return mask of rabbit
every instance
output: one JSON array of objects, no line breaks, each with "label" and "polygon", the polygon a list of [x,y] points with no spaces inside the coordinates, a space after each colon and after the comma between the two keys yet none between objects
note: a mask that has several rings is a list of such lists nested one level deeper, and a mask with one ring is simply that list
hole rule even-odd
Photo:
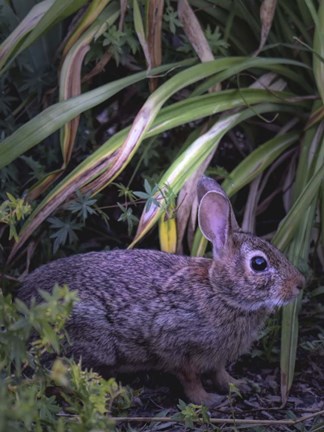
[{"label": "rabbit", "polygon": [[237,223],[228,197],[216,180],[204,176],[199,181],[197,189],[199,202],[198,221],[202,233],[212,244],[213,258],[181,256],[153,250],[117,250],[85,253],[59,259],[36,269],[25,278],[19,292],[19,298],[29,303],[34,296],[39,301],[38,289],[50,291],[55,283],[60,285],[67,284],[71,290],[77,290],[79,299],[74,306],[66,327],[72,343],[66,348],[66,354],[82,361],[82,366],[98,370],[109,370],[111,374],[133,372],[153,369],[173,374],[180,382],[189,401],[211,407],[220,403],[224,398],[219,393],[207,392],[202,382],[202,375],[208,372],[219,392],[227,390],[230,382],[237,382],[224,370],[227,364],[234,361],[243,353],[247,352],[267,317],[273,310],[290,302],[297,297],[305,282],[303,275],[273,245],[254,235],[241,231]]}]

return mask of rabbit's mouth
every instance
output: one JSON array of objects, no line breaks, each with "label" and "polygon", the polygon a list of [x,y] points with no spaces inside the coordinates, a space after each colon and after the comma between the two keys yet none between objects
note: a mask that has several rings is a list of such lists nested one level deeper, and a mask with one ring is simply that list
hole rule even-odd
[{"label": "rabbit's mouth", "polygon": [[247,310],[250,311],[256,311],[260,310],[265,309],[270,312],[271,312],[279,308],[287,305],[293,301],[297,296],[295,295],[289,298],[277,297],[259,301],[251,302],[245,305]]},{"label": "rabbit's mouth", "polygon": [[279,296],[274,299],[269,301],[271,306],[272,303],[272,308],[275,309],[285,306],[289,304],[297,298],[300,292],[300,290],[296,290],[298,289],[294,290],[287,295],[283,296]]}]

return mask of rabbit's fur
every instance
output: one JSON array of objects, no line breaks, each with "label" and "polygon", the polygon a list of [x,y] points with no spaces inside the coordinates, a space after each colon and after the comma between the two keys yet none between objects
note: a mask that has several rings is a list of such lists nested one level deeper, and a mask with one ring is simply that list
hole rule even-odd
[{"label": "rabbit's fur", "polygon": [[[255,236],[239,230],[228,198],[217,182],[204,176],[198,184],[199,212],[199,224],[202,232],[213,245],[213,259],[185,257],[151,250],[117,250],[106,252],[91,252],[57,260],[39,268],[26,277],[19,295],[21,299],[28,301],[34,296],[39,299],[37,288],[50,291],[55,283],[68,285],[70,289],[78,291],[79,300],[75,305],[67,329],[73,344],[67,348],[67,354],[82,359],[83,366],[99,370],[106,367],[113,373],[155,369],[173,373],[180,381],[188,398],[195,403],[211,405],[218,403],[221,396],[205,391],[201,381],[201,374],[209,372],[215,385],[224,391],[233,380],[225,370],[225,365],[235,360],[242,353],[248,350],[269,313],[275,308],[288,303],[297,296],[304,283],[304,278],[274,246]],[[263,270],[250,268],[255,256],[266,260],[267,268]]]}]

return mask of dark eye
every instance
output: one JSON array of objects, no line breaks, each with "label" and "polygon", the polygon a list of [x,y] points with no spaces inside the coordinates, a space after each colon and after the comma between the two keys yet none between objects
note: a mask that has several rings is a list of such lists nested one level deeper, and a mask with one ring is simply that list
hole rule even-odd
[{"label": "dark eye", "polygon": [[251,260],[251,266],[254,271],[260,272],[265,270],[268,266],[268,264],[265,258],[261,256],[254,256]]}]

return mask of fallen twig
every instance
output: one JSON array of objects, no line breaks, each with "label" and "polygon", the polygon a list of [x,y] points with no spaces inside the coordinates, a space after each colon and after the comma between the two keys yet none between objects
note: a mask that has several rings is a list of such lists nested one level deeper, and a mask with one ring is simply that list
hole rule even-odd
[{"label": "fallen twig", "polygon": [[[264,420],[244,419],[234,418],[236,419],[218,418],[210,418],[208,423],[213,424],[231,424],[260,425],[288,425],[292,426],[306,421],[317,416],[324,415],[324,409],[315,413],[309,414],[298,418],[294,420],[293,419],[273,420]],[[118,422],[134,422],[138,423],[161,422],[183,422],[185,421],[177,418],[169,417],[112,417],[111,420]]]}]

